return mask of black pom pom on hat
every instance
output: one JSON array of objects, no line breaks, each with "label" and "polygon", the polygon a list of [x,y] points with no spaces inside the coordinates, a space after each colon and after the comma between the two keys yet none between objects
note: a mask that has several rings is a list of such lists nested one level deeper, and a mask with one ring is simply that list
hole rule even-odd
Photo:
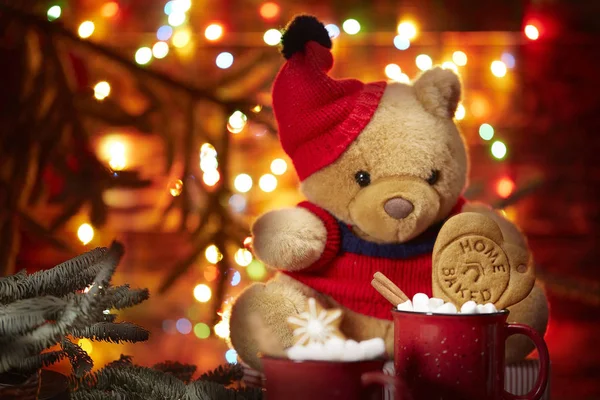
[{"label": "black pom pom on hat", "polygon": [[287,26],[282,36],[281,43],[281,52],[286,59],[290,59],[295,53],[304,51],[305,45],[310,41],[314,41],[327,48],[332,49],[332,42],[328,32],[324,25],[316,17],[309,15],[299,15],[294,18]]}]

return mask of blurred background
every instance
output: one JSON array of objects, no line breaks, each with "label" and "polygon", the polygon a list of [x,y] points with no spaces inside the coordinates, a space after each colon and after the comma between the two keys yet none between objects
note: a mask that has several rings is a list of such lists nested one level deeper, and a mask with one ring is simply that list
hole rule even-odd
[{"label": "blurred background", "polygon": [[260,213],[277,207],[292,206],[301,200],[293,167],[280,147],[270,104],[270,85],[283,60],[276,49],[285,23],[298,13],[312,13],[324,21],[333,40],[334,76],[407,82],[435,64],[458,71],[464,83],[464,97],[455,116],[470,148],[471,174],[465,197],[490,203],[525,230],[536,259],[539,278],[546,285],[552,316],[546,338],[551,352],[553,398],[599,398],[598,372],[600,365],[595,343],[599,330],[600,278],[596,248],[599,230],[600,146],[600,80],[597,73],[600,51],[600,2],[580,0],[483,1],[459,0],[271,0],[58,0],[52,1],[0,0],[0,274],[7,275],[25,267],[30,272],[53,266],[81,252],[117,240],[124,242],[127,253],[117,272],[115,281],[151,289],[151,299],[121,316],[152,331],[148,344],[124,345],[97,344],[82,338],[80,345],[90,352],[97,368],[128,353],[137,364],[148,365],[169,359],[197,365],[201,372],[237,358],[228,345],[228,310],[235,295],[249,284],[267,280],[271,273],[252,256],[248,225]]}]

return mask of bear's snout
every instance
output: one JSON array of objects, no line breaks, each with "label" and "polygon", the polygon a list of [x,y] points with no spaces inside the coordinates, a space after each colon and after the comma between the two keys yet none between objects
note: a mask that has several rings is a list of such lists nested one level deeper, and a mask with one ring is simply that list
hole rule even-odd
[{"label": "bear's snout", "polygon": [[384,205],[384,209],[387,214],[393,218],[398,219],[402,219],[408,216],[412,212],[414,208],[413,204],[409,201],[401,197],[395,197],[386,201]]}]

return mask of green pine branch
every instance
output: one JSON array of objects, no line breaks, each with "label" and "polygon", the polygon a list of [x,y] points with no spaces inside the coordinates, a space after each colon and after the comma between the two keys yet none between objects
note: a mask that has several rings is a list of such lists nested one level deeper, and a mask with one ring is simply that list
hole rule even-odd
[{"label": "green pine branch", "polygon": [[110,322],[99,322],[92,325],[74,329],[71,333],[72,336],[80,338],[83,337],[100,341],[106,341],[112,343],[147,341],[149,337],[149,331],[135,324],[127,322],[114,323]]},{"label": "green pine branch", "polygon": [[240,364],[233,364],[229,363],[229,364],[220,365],[220,366],[213,370],[205,373],[201,375],[198,379],[198,381],[208,381],[217,383],[223,385],[227,386],[236,381],[240,381],[243,377],[244,373],[242,368]]},{"label": "green pine branch", "polygon": [[149,289],[130,289],[130,287],[127,283],[126,285],[108,288],[105,294],[105,303],[106,309],[116,309],[118,310],[131,307],[141,303],[149,298]]},{"label": "green pine branch", "polygon": [[53,296],[46,296],[44,297],[38,297],[21,300],[5,305],[0,305],[0,341],[22,334],[29,332],[47,321],[55,321],[65,308],[67,301]]},{"label": "green pine branch", "polygon": [[61,350],[56,351],[52,351],[39,354],[21,359],[14,363],[13,368],[14,370],[26,372],[49,366],[63,359],[67,355]]},{"label": "green pine branch", "polygon": [[177,362],[167,361],[154,365],[152,368],[163,372],[171,374],[186,383],[190,382],[194,373],[195,373],[197,368],[195,365],[184,364]]},{"label": "green pine branch", "polygon": [[93,361],[89,355],[78,345],[73,343],[67,339],[63,339],[61,343],[61,347],[69,359],[75,377],[81,377],[88,373],[92,370],[93,366]]}]

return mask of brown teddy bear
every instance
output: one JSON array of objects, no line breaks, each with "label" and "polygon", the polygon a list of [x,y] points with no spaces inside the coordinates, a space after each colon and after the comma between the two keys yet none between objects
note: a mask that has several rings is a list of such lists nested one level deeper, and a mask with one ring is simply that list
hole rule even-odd
[{"label": "brown teddy bear", "polygon": [[[258,314],[284,348],[293,345],[293,335],[287,317],[303,312],[309,297],[314,297],[327,308],[338,307],[345,311],[340,330],[348,337],[358,341],[378,337],[384,338],[389,356],[393,356],[393,328],[389,303],[370,286],[373,273],[380,270],[410,297],[419,292],[432,296],[432,251],[441,226],[453,215],[474,211],[485,216],[485,222],[499,228],[510,248],[504,247],[510,260],[511,247],[528,256],[527,269],[533,268],[525,239],[515,226],[487,206],[467,203],[461,196],[466,184],[468,171],[467,150],[453,118],[461,97],[461,85],[458,77],[452,70],[436,68],[426,71],[411,84],[378,82],[366,83],[353,79],[336,80],[327,75],[333,64],[331,39],[322,23],[312,16],[298,16],[288,26],[282,38],[282,53],[287,60],[273,83],[273,107],[283,148],[292,160],[301,183],[301,190],[308,200],[292,208],[271,211],[259,217],[252,228],[255,257],[280,272],[267,283],[250,285],[235,301],[230,319],[231,343],[243,361],[256,369],[261,369],[257,345],[248,316]],[[510,308],[510,321],[527,324],[544,334],[548,312],[545,294],[537,285],[526,298]],[[508,339],[507,356],[509,362],[524,358],[534,347],[526,340],[518,336]]]}]

